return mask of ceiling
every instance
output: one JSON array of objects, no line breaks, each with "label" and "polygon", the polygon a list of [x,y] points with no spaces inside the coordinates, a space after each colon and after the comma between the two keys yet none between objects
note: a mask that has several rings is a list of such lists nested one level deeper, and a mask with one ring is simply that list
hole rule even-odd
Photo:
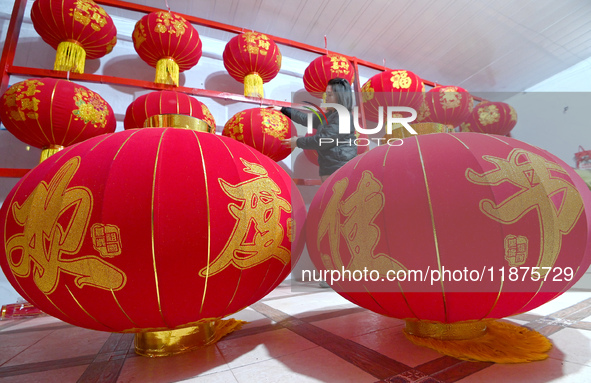
[{"label": "ceiling", "polygon": [[[326,34],[329,50],[341,53],[391,68],[411,70],[423,78],[440,84],[461,86],[472,92],[508,92],[521,91],[591,56],[591,1],[585,0],[453,0],[449,1],[423,0],[288,0],[135,0],[134,3],[165,9],[167,2],[172,11],[233,25],[323,48]],[[281,45],[282,55],[309,62],[318,55]],[[234,34],[197,26],[201,35],[228,41]]]}]

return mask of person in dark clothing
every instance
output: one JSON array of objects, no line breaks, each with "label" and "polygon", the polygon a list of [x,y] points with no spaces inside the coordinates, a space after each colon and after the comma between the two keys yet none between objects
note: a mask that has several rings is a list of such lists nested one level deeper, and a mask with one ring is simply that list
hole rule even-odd
[{"label": "person in dark clothing", "polygon": [[[337,78],[329,80],[326,90],[326,103],[333,103],[343,105],[349,112],[350,127],[349,131],[343,134],[339,133],[339,113],[333,108],[327,108],[326,114],[327,121],[319,120],[317,116],[313,116],[313,126],[316,132],[313,136],[303,137],[294,137],[282,140],[284,145],[306,149],[312,149],[318,152],[319,175],[323,181],[357,155],[356,139],[353,120],[353,97],[350,83],[346,79]],[[296,123],[307,126],[308,114],[293,108],[283,107],[280,111]]]}]

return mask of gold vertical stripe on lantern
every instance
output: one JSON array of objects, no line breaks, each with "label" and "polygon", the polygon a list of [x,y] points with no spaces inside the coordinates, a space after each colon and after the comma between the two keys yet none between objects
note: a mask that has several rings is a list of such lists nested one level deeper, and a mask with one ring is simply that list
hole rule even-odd
[{"label": "gold vertical stripe on lantern", "polygon": [[59,71],[65,71],[83,74],[84,70],[86,56],[86,52],[83,47],[73,40],[61,42],[58,46],[54,66],[54,70]]}]

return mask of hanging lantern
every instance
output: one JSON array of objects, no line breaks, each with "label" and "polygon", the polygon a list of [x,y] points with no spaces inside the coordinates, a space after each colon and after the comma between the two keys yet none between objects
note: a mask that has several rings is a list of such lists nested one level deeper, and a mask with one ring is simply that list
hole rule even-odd
[{"label": "hanging lantern", "polygon": [[297,133],[292,121],[280,112],[269,108],[252,108],[237,113],[226,123],[222,135],[232,138],[249,146],[268,156],[274,160],[279,161],[287,157],[292,152],[291,148],[283,145],[280,140],[293,137]]},{"label": "hanging lantern", "polygon": [[5,126],[15,137],[29,145],[42,149],[41,161],[65,147],[102,134],[115,132],[116,122],[112,108],[100,95],[85,87],[70,81],[50,78],[34,78],[17,83],[11,86],[2,96],[2,108],[0,108],[0,118]]},{"label": "hanging lantern", "polygon": [[146,15],[137,22],[133,34],[134,48],[142,60],[156,69],[155,83],[169,84],[179,86],[179,73],[188,70],[197,64],[202,54],[202,44],[197,31],[190,23],[181,16],[173,12],[168,11],[158,11]]},{"label": "hanging lantern", "polygon": [[244,96],[251,97],[264,98],[263,84],[273,79],[278,73],[281,67],[281,61],[282,57],[279,49],[275,42],[264,34],[253,32],[246,32],[232,38],[225,47],[223,54],[223,59],[224,65],[231,77],[240,82],[244,82]]},{"label": "hanging lantern", "polygon": [[472,112],[467,118],[466,122],[461,124],[461,130],[465,132],[472,132],[494,134],[503,136],[508,135],[515,126],[517,122],[517,115],[515,110],[510,105],[503,102],[496,102],[482,101],[474,108]]},{"label": "hanging lantern", "polygon": [[384,145],[350,161],[322,184],[308,211],[307,248],[318,270],[329,272],[325,278],[339,294],[358,305],[384,315],[406,320],[407,336],[415,343],[428,346],[456,358],[507,363],[545,359],[551,346],[548,340],[536,332],[494,320],[534,309],[568,290],[586,271],[591,263],[589,235],[591,231],[591,193],[583,181],[568,165],[550,153],[514,139],[471,133],[413,135],[395,148]]},{"label": "hanging lantern", "polygon": [[425,102],[426,110],[421,121],[441,123],[449,126],[453,128],[464,122],[473,109],[473,98],[464,88],[453,86],[436,86],[425,93]]},{"label": "hanging lantern", "polygon": [[404,70],[387,70],[372,77],[365,83],[361,89],[362,93],[362,100],[366,118],[371,121],[378,122],[380,118],[379,107],[383,108],[382,122],[387,123],[387,119],[386,115],[388,106],[397,106],[410,107],[418,111],[424,99],[424,85],[420,78],[412,72]]},{"label": "hanging lantern", "polygon": [[205,132],[215,133],[216,129],[216,124],[214,118],[205,104],[190,96],[184,93],[164,90],[166,91],[156,91],[140,96],[129,105],[126,111],[124,122],[124,129],[134,129],[146,127],[172,127],[185,128]]},{"label": "hanging lantern", "polygon": [[186,351],[199,344],[209,344],[237,326],[237,321],[219,319],[245,308],[268,294],[290,273],[292,261],[297,262],[302,245],[297,246],[305,208],[288,174],[266,156],[225,137],[183,129],[152,128],[124,131],[86,141],[54,156],[55,160],[44,162],[23,177],[7,197],[0,211],[0,230],[3,234],[0,249],[0,264],[7,278],[20,294],[45,312],[71,324],[100,331],[136,333],[136,350],[143,355],[160,356]]},{"label": "hanging lantern", "polygon": [[[412,128],[416,131],[418,135],[437,133],[445,133],[453,131],[449,127],[441,123],[427,122],[418,123],[410,124]],[[397,124],[392,131],[392,134],[384,134],[384,139],[383,143],[393,139],[401,139],[414,136],[401,124]]]},{"label": "hanging lantern", "polygon": [[76,73],[84,73],[85,59],[97,59],[111,52],[117,41],[117,33],[116,28],[111,18],[102,7],[91,0],[36,0],[33,4],[31,11],[31,19],[35,29],[45,42],[57,50],[54,70],[61,71],[68,71]]},{"label": "hanging lantern", "polygon": [[355,72],[353,66],[346,57],[336,54],[328,54],[319,57],[312,61],[305,71],[303,78],[304,86],[306,91],[322,99],[329,81],[335,78],[341,78],[345,79],[352,85],[355,78]]}]

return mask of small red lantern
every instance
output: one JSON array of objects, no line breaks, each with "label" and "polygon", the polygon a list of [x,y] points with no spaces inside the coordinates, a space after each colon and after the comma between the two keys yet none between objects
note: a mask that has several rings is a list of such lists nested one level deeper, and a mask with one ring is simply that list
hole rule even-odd
[{"label": "small red lantern", "polygon": [[136,23],[133,35],[134,48],[142,60],[156,69],[155,83],[179,85],[179,73],[188,70],[197,64],[202,54],[202,44],[197,31],[186,19],[176,13],[168,11],[158,11],[146,15]]},{"label": "small red lantern", "polygon": [[387,123],[386,115],[388,106],[397,106],[410,107],[418,111],[424,99],[424,85],[420,78],[411,71],[401,70],[387,70],[372,77],[365,83],[361,89],[362,93],[362,100],[366,118],[371,121],[378,122],[380,117],[379,111],[379,107],[383,107],[383,122]]},{"label": "small red lantern", "polygon": [[291,152],[291,148],[282,145],[281,140],[292,137],[296,134],[295,127],[289,118],[288,118],[279,111],[267,108],[252,108],[237,113],[224,125],[223,135],[232,138],[249,146],[268,156],[274,160],[279,161],[287,157]]},{"label": "small red lantern", "polygon": [[348,59],[343,56],[336,54],[328,54],[319,57],[312,61],[305,71],[303,76],[304,86],[307,91],[320,98],[325,91],[329,81],[335,78],[341,78],[345,79],[352,85],[355,78],[355,71]]},{"label": "small red lantern", "polygon": [[453,86],[436,86],[425,93],[425,103],[426,109],[421,121],[428,122],[433,122],[440,123],[454,127],[464,122],[473,109],[473,98],[464,88]]},{"label": "small red lantern", "polygon": [[267,157],[225,137],[183,129],[152,128],[125,131],[87,141],[59,153],[27,174],[8,195],[0,211],[0,264],[9,281],[22,296],[45,312],[74,325],[102,331],[139,333],[136,337],[137,352],[155,355],[165,355],[186,350],[189,346],[174,341],[187,336],[206,335],[205,344],[211,343],[219,319],[236,312],[264,297],[286,277],[299,256],[300,246],[291,251],[291,244],[297,244],[305,212],[301,198],[287,173]]},{"label": "small red lantern", "polygon": [[502,102],[497,102],[481,101],[474,109],[465,122],[461,124],[461,130],[465,132],[469,131],[473,132],[493,134],[507,136],[517,123],[517,114],[513,107],[506,103]]},{"label": "small red lantern", "polygon": [[[413,341],[433,347],[455,357],[508,363],[544,359],[551,344],[538,334],[527,332],[536,341],[519,343],[527,333],[522,328],[495,322],[493,319],[526,312],[562,294],[584,274],[591,262],[591,193],[576,172],[557,157],[543,150],[511,138],[469,133],[424,134],[404,139],[398,147],[380,146],[352,160],[321,185],[310,207],[307,223],[307,247],[317,269],[328,271],[327,281],[334,277],[333,288],[344,297],[361,306],[381,314],[406,320],[408,333]],[[507,336],[503,342],[494,337],[500,332]]]},{"label": "small red lantern", "polygon": [[133,129],[147,127],[176,127],[187,128],[198,131],[215,133],[216,129],[216,124],[214,118],[206,105],[196,99],[184,93],[164,90],[166,91],[156,91],[140,96],[129,105],[126,111],[124,122],[124,129]]},{"label": "small red lantern", "polygon": [[263,98],[263,84],[273,79],[278,73],[281,67],[281,61],[282,57],[279,49],[275,42],[264,34],[255,32],[246,32],[233,37],[227,44],[223,53],[223,58],[224,66],[232,78],[245,84],[244,93],[245,96]]},{"label": "small red lantern", "polygon": [[18,139],[32,146],[43,149],[41,159],[42,161],[51,155],[67,146],[77,143],[101,134],[114,132],[116,128],[116,122],[112,108],[100,95],[85,87],[70,81],[50,78],[37,78],[23,81],[13,85],[2,95],[2,108],[0,108],[0,118],[7,129]]},{"label": "small red lantern", "polygon": [[70,71],[76,73],[84,73],[85,59],[97,59],[111,52],[117,41],[117,33],[116,28],[111,18],[102,7],[91,0],[36,0],[33,4],[31,11],[31,19],[36,30],[45,42],[57,50],[54,70],[63,71]]}]

